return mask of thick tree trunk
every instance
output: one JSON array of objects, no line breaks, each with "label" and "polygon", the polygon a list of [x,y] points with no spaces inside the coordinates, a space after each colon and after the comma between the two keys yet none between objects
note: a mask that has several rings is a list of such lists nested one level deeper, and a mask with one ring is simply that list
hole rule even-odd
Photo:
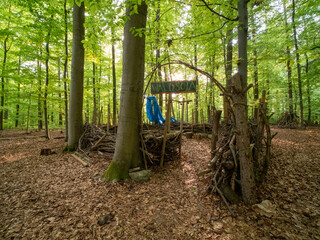
[{"label": "thick tree trunk", "polygon": [[247,87],[247,47],[248,25],[248,17],[247,0],[239,0],[238,3],[239,20],[238,35],[238,59],[239,57],[238,68],[239,73],[232,80],[234,87],[233,99],[236,122],[237,136],[237,144],[239,151],[240,172],[241,178],[240,180],[243,198],[245,204],[254,204],[256,201],[256,190],[252,154],[250,144],[250,140],[248,122],[247,92],[245,90]]},{"label": "thick tree trunk", "polygon": [[68,19],[68,13],[66,5],[67,0],[65,0],[64,3],[64,15],[65,33],[64,45],[65,47],[65,53],[64,70],[63,75],[64,87],[64,91],[65,117],[65,140],[67,143],[68,139],[68,86],[67,82],[68,74]]},{"label": "thick tree trunk", "polygon": [[73,16],[73,37],[72,54],[71,77],[71,87],[69,109],[68,148],[71,150],[75,150],[78,146],[79,139],[83,131],[83,121],[82,117],[83,103],[83,90],[84,68],[84,47],[82,41],[84,40],[85,32],[84,26],[85,18],[85,9],[84,2],[82,2],[80,8],[74,1]]},{"label": "thick tree trunk", "polygon": [[298,84],[299,98],[300,116],[300,127],[303,127],[303,106],[302,89],[301,74],[300,57],[297,39],[296,25],[295,22],[295,0],[292,0],[292,16],[293,32],[295,49],[296,57],[297,72]]},{"label": "thick tree trunk", "polygon": [[[138,166],[141,162],[141,154],[139,148],[140,141],[139,135],[141,120],[142,99],[144,78],[145,50],[145,35],[135,37],[129,29],[143,29],[146,27],[147,7],[146,3],[143,1],[138,7],[138,14],[131,15],[129,20],[126,22],[124,30],[123,53],[123,76],[121,92],[120,107],[119,125],[117,133],[117,138],[114,156],[112,161],[107,170],[102,177],[111,181],[115,179],[119,180],[128,178],[128,172],[129,168]],[[126,15],[129,16],[130,12],[130,3],[126,11]]]}]

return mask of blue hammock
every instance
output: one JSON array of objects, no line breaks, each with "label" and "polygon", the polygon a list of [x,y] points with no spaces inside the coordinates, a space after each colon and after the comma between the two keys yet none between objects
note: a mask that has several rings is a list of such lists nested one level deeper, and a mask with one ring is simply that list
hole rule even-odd
[{"label": "blue hammock", "polygon": [[[154,122],[158,124],[162,124],[166,121],[165,120],[162,115],[159,105],[155,96],[149,96],[151,97],[147,97],[146,110],[149,121]],[[171,116],[171,121],[175,121],[177,120],[172,117]]]}]

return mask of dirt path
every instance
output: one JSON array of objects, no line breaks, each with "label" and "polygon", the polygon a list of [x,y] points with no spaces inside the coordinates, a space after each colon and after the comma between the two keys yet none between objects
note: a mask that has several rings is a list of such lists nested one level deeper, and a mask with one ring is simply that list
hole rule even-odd
[{"label": "dirt path", "polygon": [[[64,145],[63,139],[46,140],[42,138],[5,140],[0,140],[0,239],[320,239],[320,233],[320,176],[320,129],[313,129],[304,131],[275,129],[279,133],[274,141],[273,163],[265,184],[259,189],[261,200],[269,199],[275,209],[270,218],[262,215],[253,209],[242,206],[233,207],[237,215],[233,221],[226,209],[216,196],[204,196],[207,184],[206,179],[198,178],[196,174],[202,171],[209,160],[209,140],[185,140],[183,150],[183,161],[167,163],[163,171],[158,168],[153,169],[154,174],[149,183],[140,184],[129,181],[114,184],[105,182],[98,178],[103,172],[111,160],[111,156],[95,154],[91,156],[93,163],[90,167],[85,168],[66,153],[60,152]],[[97,225],[99,217],[115,215],[111,222],[102,226]],[[48,156],[39,156],[40,148],[50,147],[56,154]],[[20,131],[4,131],[0,137],[23,136]],[[57,130],[53,136],[63,136]]]}]

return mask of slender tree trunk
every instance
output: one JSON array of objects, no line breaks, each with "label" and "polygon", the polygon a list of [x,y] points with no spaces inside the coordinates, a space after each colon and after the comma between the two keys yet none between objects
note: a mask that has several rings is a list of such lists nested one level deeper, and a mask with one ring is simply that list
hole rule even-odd
[{"label": "slender tree trunk", "polygon": [[[20,102],[20,79],[18,80],[17,93],[18,91],[17,100],[18,102],[16,106],[16,114],[15,127],[17,128],[19,125],[19,118]],[[20,76],[21,64],[21,56],[19,56],[18,71],[18,76]]]},{"label": "slender tree trunk", "polygon": [[48,118],[48,111],[47,100],[48,94],[49,76],[49,59],[50,55],[49,48],[50,30],[47,35],[46,50],[46,60],[45,64],[46,68],[46,79],[45,83],[44,100],[44,112],[45,130],[45,135],[47,139],[49,139],[49,135]]},{"label": "slender tree trunk", "polygon": [[[143,90],[144,76],[145,52],[145,35],[135,37],[129,29],[143,29],[146,27],[147,7],[146,3],[143,1],[138,7],[138,14],[131,15],[129,20],[126,22],[124,30],[123,51],[123,76],[121,92],[120,108],[119,125],[117,133],[117,138],[114,156],[112,161],[103,177],[111,181],[115,179],[119,180],[128,178],[128,172],[129,168],[138,166],[141,162],[141,154],[139,149],[140,139],[139,135],[140,131]],[[128,17],[130,13],[130,1],[128,3],[126,14]]]},{"label": "slender tree trunk", "polygon": [[72,54],[71,77],[71,87],[69,109],[69,123],[68,146],[69,150],[74,150],[78,147],[79,139],[83,131],[83,121],[82,117],[83,103],[83,90],[84,68],[84,49],[83,42],[85,34],[84,24],[85,20],[85,9],[84,2],[82,2],[80,8],[74,1],[73,14],[73,37]]},{"label": "slender tree trunk", "polygon": [[[159,63],[160,57],[160,45],[159,47],[160,41],[160,16],[161,6],[160,1],[162,0],[158,0],[158,5],[156,13],[156,22],[157,24],[156,29],[157,27],[156,36],[156,42],[157,46],[156,53],[156,65],[160,64]],[[163,94],[159,94],[159,103],[160,109],[162,112],[163,106]],[[162,82],[162,80],[161,67],[159,66],[157,73],[158,77],[158,81],[161,82]]]},{"label": "slender tree trunk", "polygon": [[65,140],[67,143],[68,139],[68,86],[67,82],[68,74],[68,19],[68,13],[66,5],[67,0],[65,0],[64,3],[64,14],[65,32],[65,37],[64,41],[65,51],[64,72],[63,71],[64,90],[64,95],[65,113]]},{"label": "slender tree trunk", "polygon": [[306,60],[306,72],[307,88],[307,95],[308,111],[308,122],[310,125],[311,121],[311,104],[310,87],[310,80],[308,74],[309,76],[309,62],[307,54],[305,54]]},{"label": "slender tree trunk", "polygon": [[114,37],[114,32],[113,28],[111,28],[112,32],[111,31],[112,37],[112,67],[113,85],[113,125],[116,125],[117,121],[116,113],[117,111],[117,97],[116,80],[116,76],[115,59],[115,54]]},{"label": "slender tree trunk", "polygon": [[303,106],[302,87],[301,74],[300,57],[298,45],[296,28],[295,19],[295,0],[292,0],[292,8],[293,6],[292,13],[292,17],[293,31],[294,41],[296,56],[297,73],[298,83],[299,98],[300,116],[300,127],[303,127],[303,122],[304,124],[303,117]]},{"label": "slender tree trunk", "polygon": [[97,106],[96,102],[97,104],[96,95],[96,67],[94,61],[93,64],[93,79],[92,77],[93,83],[93,111],[92,120],[92,124],[96,124],[97,114]]},{"label": "slender tree trunk", "polygon": [[[230,92],[231,84],[232,69],[233,49],[232,40],[233,42],[233,29],[228,29],[227,32],[226,36],[227,44],[227,56],[225,68],[226,80],[226,88],[228,92]],[[223,110],[224,120],[227,124],[228,123],[230,122],[229,109],[230,107],[227,96],[225,96],[223,97],[224,105]]]},{"label": "slender tree trunk", "polygon": [[254,204],[256,201],[256,190],[252,154],[250,144],[250,140],[248,124],[248,116],[247,93],[243,91],[247,88],[247,47],[248,25],[248,17],[247,0],[239,0],[238,3],[239,23],[238,32],[238,67],[239,75],[233,78],[233,84],[235,88],[235,93],[233,94],[233,98],[234,106],[236,122],[236,128],[238,131],[236,142],[239,150],[239,156],[242,194],[245,204]]},{"label": "slender tree trunk", "polygon": [[4,118],[4,114],[5,96],[5,79],[4,74],[5,76],[5,71],[7,59],[7,53],[8,51],[7,46],[8,36],[6,36],[6,37],[3,44],[4,54],[2,68],[1,86],[1,102],[0,119],[0,130],[3,130],[4,128],[3,122]]},{"label": "slender tree trunk", "polygon": [[254,119],[258,120],[258,108],[259,94],[258,75],[258,65],[257,58],[258,58],[256,42],[256,32],[254,20],[254,16],[253,14],[251,19],[252,23],[252,36],[253,54],[253,69],[254,67],[253,76],[254,80],[253,83],[253,87],[254,103],[255,101],[254,108]]},{"label": "slender tree trunk", "polygon": [[[62,126],[63,122],[63,110],[61,104],[62,100],[63,101],[62,99],[62,95],[60,91],[59,92],[59,126]],[[59,91],[61,88],[61,74],[60,63],[60,59],[58,59],[58,77],[59,87]]]},{"label": "slender tree trunk", "polygon": [[[42,72],[41,63],[41,62],[38,58],[37,62],[38,70],[38,129],[39,131],[42,130],[43,126],[42,115],[42,82],[41,70]],[[42,52],[40,48],[40,57],[42,54]]]},{"label": "slender tree trunk", "polygon": [[[287,67],[288,86],[288,94],[289,112],[291,120],[293,119],[293,100],[292,81],[292,77],[291,60],[291,56],[290,52],[289,43],[286,47],[287,61],[286,65]],[[285,22],[286,36],[287,42],[289,39],[288,27],[287,12],[286,5],[286,1],[283,1],[284,14]]]},{"label": "slender tree trunk", "polygon": [[[198,100],[199,96],[198,91],[198,87],[197,87],[197,90],[195,94],[195,112],[194,110],[195,118],[195,123],[198,123]],[[197,45],[194,45],[194,62],[196,69],[197,67]],[[198,76],[197,71],[195,71],[195,79],[197,83],[197,86],[198,86]]]}]

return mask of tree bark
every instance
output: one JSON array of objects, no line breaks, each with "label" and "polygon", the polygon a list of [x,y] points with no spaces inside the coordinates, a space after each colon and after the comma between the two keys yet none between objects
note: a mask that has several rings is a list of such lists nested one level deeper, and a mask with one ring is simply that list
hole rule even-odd
[{"label": "tree bark", "polygon": [[65,140],[67,143],[68,139],[68,86],[67,82],[68,74],[68,20],[67,22],[68,17],[68,13],[66,5],[67,0],[65,0],[64,3],[64,15],[65,33],[65,37],[64,41],[65,53],[64,70],[63,74],[64,88],[64,94],[65,112]]},{"label": "tree bark", "polygon": [[112,67],[113,85],[113,125],[116,125],[117,121],[116,115],[117,109],[117,97],[116,80],[116,76],[115,59],[115,54],[114,37],[114,33],[113,28],[111,28],[112,30]]},{"label": "tree bark", "polygon": [[49,135],[48,118],[48,113],[47,98],[48,94],[49,76],[49,60],[50,54],[49,49],[50,31],[50,29],[47,35],[46,46],[46,59],[45,63],[46,69],[46,79],[45,83],[44,100],[44,112],[45,130],[45,135],[47,139],[49,139]]},{"label": "tree bark", "polygon": [[293,32],[295,49],[296,57],[297,72],[298,84],[299,98],[300,116],[300,127],[303,127],[303,122],[304,124],[303,117],[303,106],[302,89],[301,74],[300,57],[297,39],[296,25],[295,22],[295,0],[292,0],[292,8],[293,6],[292,12],[292,16]]},{"label": "tree bark", "polygon": [[[42,115],[42,106],[41,102],[42,94],[42,76],[41,72],[42,70],[41,66],[41,62],[38,58],[37,62],[38,72],[38,104],[37,109],[38,107],[38,129],[39,131],[42,130],[43,126]],[[41,46],[40,47],[40,56],[42,55]]]},{"label": "tree bark", "polygon": [[4,114],[5,96],[5,79],[4,74],[5,76],[5,71],[7,59],[7,53],[8,51],[7,46],[8,36],[6,36],[6,37],[3,44],[4,54],[2,68],[1,86],[1,102],[0,119],[0,130],[3,130],[4,128],[3,119],[4,121]]},{"label": "tree bark", "polygon": [[[198,91],[198,87],[197,87],[197,90],[195,94],[195,104],[194,117],[195,123],[198,123],[198,97],[199,99]],[[197,62],[198,64],[197,57],[197,45],[194,45],[194,64],[197,69]],[[198,76],[197,71],[195,71],[195,79],[197,83],[197,86],[198,86]]]},{"label": "tree bark", "polygon": [[[290,62],[291,57],[289,44],[287,44],[286,49],[287,60],[286,64],[287,68],[288,88],[288,98],[289,112],[291,120],[293,119],[293,100],[292,81],[292,77],[291,60]],[[285,24],[286,38],[288,42],[289,39],[288,27],[287,12],[286,5],[286,1],[283,1],[284,14]]]},{"label": "tree bark", "polygon": [[92,86],[93,90],[93,111],[92,120],[92,124],[96,124],[97,116],[97,107],[96,90],[96,67],[94,61],[93,64],[93,77],[92,79],[93,83],[92,81],[93,87]]},{"label": "tree bark", "polygon": [[[135,36],[129,29],[145,29],[146,25],[147,9],[147,4],[143,1],[138,7],[138,14],[131,15],[129,20],[126,22],[124,30],[123,51],[123,76],[121,92],[119,124],[117,134],[117,138],[114,156],[112,161],[107,170],[102,177],[111,181],[115,179],[118,180],[128,178],[128,172],[129,168],[138,166],[141,162],[141,154],[139,149],[140,139],[139,135],[141,120],[142,100],[144,77],[145,51],[145,36]],[[132,6],[128,0],[126,14],[128,17]]]},{"label": "tree bark", "polygon": [[[157,47],[156,52],[156,65],[160,64],[159,63],[160,57],[161,56],[160,51],[160,17],[160,13],[161,7],[160,0],[158,0],[158,5],[156,13],[156,21],[157,25],[156,28],[157,28],[156,35],[156,43]],[[162,112],[163,108],[163,94],[159,94],[159,103],[160,109]],[[161,66],[159,66],[158,69],[157,73],[158,77],[158,81],[161,82],[162,82]]]},{"label": "tree bark", "polygon": [[60,91],[61,87],[61,74],[60,63],[60,59],[58,59],[58,74],[59,90],[59,126],[62,126],[63,122],[63,110],[61,104],[62,100],[63,102],[62,98],[62,95]]},{"label": "tree bark", "polygon": [[307,54],[305,54],[306,58],[306,72],[307,88],[307,95],[308,111],[308,122],[310,125],[311,121],[311,98],[310,87],[309,70],[309,62]]},{"label": "tree bark", "polygon": [[252,154],[250,144],[250,140],[248,124],[248,117],[247,94],[245,90],[247,87],[247,47],[248,25],[248,17],[247,0],[239,0],[238,3],[239,23],[238,32],[238,73],[233,79],[232,82],[234,86],[233,93],[233,102],[236,120],[237,138],[237,144],[239,151],[240,173],[240,179],[243,199],[246,204],[254,204],[256,201],[256,190]]},{"label": "tree bark", "polygon": [[[17,96],[17,100],[18,102],[16,106],[16,114],[15,127],[17,128],[19,125],[19,119],[20,103],[20,88],[21,90],[20,82],[20,78],[18,81],[17,92],[18,92]],[[20,76],[21,64],[21,56],[19,56],[18,71],[18,76]]]},{"label": "tree bark", "polygon": [[73,16],[73,37],[72,54],[71,77],[71,87],[69,109],[68,148],[71,150],[75,150],[78,146],[79,139],[83,131],[83,121],[82,117],[83,103],[83,90],[84,68],[84,47],[82,41],[84,40],[85,32],[84,26],[85,18],[85,9],[84,2],[82,2],[80,8],[74,1]]}]

